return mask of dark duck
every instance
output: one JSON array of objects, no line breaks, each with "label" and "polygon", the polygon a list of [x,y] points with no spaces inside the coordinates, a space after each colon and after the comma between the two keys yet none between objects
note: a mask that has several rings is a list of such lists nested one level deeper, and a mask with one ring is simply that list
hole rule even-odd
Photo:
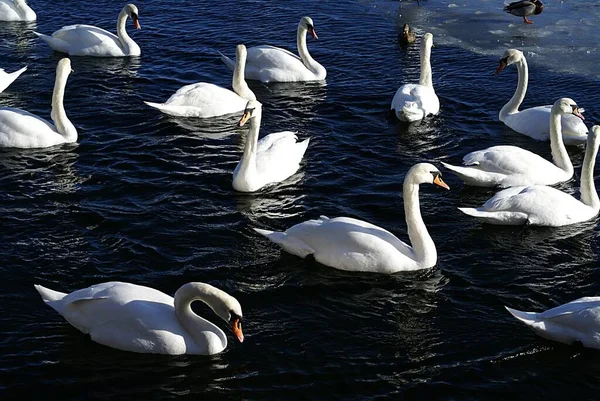
[{"label": "dark duck", "polygon": [[533,15],[538,15],[542,13],[543,9],[543,3],[539,0],[523,0],[519,1],[513,2],[505,6],[503,10],[513,15],[517,16],[522,17],[525,23],[530,24],[534,23],[526,17]]}]

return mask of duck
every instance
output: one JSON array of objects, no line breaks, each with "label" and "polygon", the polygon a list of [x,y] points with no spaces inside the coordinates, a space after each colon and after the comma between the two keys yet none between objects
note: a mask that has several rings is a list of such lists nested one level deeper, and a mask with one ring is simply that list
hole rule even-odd
[{"label": "duck", "polygon": [[430,33],[426,33],[421,40],[420,53],[420,64],[421,68],[419,84],[405,84],[398,89],[393,98],[390,109],[399,121],[410,122],[419,121],[429,115],[434,115],[438,114],[440,107],[439,99],[434,90],[432,80],[432,73],[430,61],[431,48],[433,45],[433,35]]},{"label": "duck", "polygon": [[0,94],[17,79],[21,74],[27,70],[27,66],[24,67],[11,73],[6,73],[5,70],[0,68]]},{"label": "duck", "polygon": [[[256,46],[248,48],[245,73],[245,78],[251,80],[258,80],[264,83],[275,82],[297,82],[322,81],[326,79],[327,71],[323,66],[313,59],[308,50],[306,42],[306,36],[308,32],[314,39],[318,39],[311,17],[306,16],[300,19],[297,30],[297,45],[299,57],[287,50],[277,47],[266,45]],[[234,70],[236,63],[225,55],[221,55],[221,60],[230,70]]]},{"label": "duck", "polygon": [[240,303],[226,292],[206,283],[192,282],[185,284],[178,289],[173,297],[153,288],[125,282],[114,281],[96,284],[67,294],[38,285],[34,285],[45,303],[66,319],[73,327],[90,336],[94,342],[116,349],[129,352],[176,355],[186,354],[199,355],[213,355],[221,352],[227,348],[227,336],[218,326],[199,316],[192,310],[191,305],[196,300],[202,301],[211,308],[215,314],[229,324],[239,342],[243,342],[244,338],[242,327],[242,309]]},{"label": "duck", "polygon": [[11,22],[19,21],[26,22],[32,22],[37,20],[37,16],[33,9],[29,6],[25,0],[0,0],[0,21]]},{"label": "duck", "polygon": [[243,43],[236,46],[236,66],[233,71],[233,91],[214,84],[202,82],[184,86],[177,91],[164,103],[143,102],[149,106],[153,107],[168,115],[180,117],[187,117],[206,118],[220,116],[240,112],[244,110],[249,100],[257,100],[255,95],[249,88],[244,78],[244,74],[247,50]]},{"label": "duck", "polygon": [[600,210],[600,201],[594,185],[594,167],[600,141],[600,126],[596,125],[590,129],[580,179],[580,199],[552,187],[541,185],[511,187],[498,192],[481,207],[477,208],[458,208],[464,213],[490,224],[501,225],[531,225],[536,226],[559,227],[588,221],[597,216]]},{"label": "duck", "polygon": [[48,44],[53,50],[73,56],[114,57],[139,56],[141,53],[141,49],[133,39],[131,39],[126,30],[126,21],[128,17],[132,20],[136,29],[141,29],[138,8],[133,4],[127,4],[123,8],[118,17],[117,28],[117,35],[95,26],[85,25],[74,25],[66,26],[56,31],[50,36],[35,32],[34,33]]},{"label": "duck", "polygon": [[368,222],[348,217],[329,218],[325,216],[297,224],[282,232],[253,228],[256,232],[264,236],[287,252],[302,258],[312,255],[316,261],[324,265],[341,270],[355,272],[368,272],[386,274],[430,268],[437,263],[437,253],[435,244],[428,232],[421,215],[419,200],[419,189],[421,184],[433,184],[449,190],[448,185],[442,180],[440,171],[431,163],[418,163],[410,168],[405,177],[403,186],[404,208],[410,244],[404,243],[389,231]]},{"label": "duck", "polygon": [[283,181],[297,172],[302,159],[307,149],[310,138],[298,143],[296,133],[287,131],[272,133],[258,140],[262,114],[262,104],[255,100],[249,100],[238,125],[242,127],[249,121],[250,128],[247,135],[243,154],[233,173],[232,185],[234,190],[241,192],[255,192],[268,185]]},{"label": "duck", "polygon": [[[518,110],[526,94],[528,83],[528,66],[523,52],[516,49],[507,49],[503,55],[495,74],[498,74],[508,66],[514,64],[517,66],[518,76],[518,82],[517,87],[511,99],[504,105],[499,113],[499,120],[518,133],[528,136],[539,141],[546,141],[550,139],[550,123],[549,115],[551,111],[551,105],[539,106],[526,109],[520,111]],[[564,143],[568,145],[580,145],[586,143],[587,139],[588,128],[582,120],[576,116],[568,114],[561,117],[561,123],[563,139]]]},{"label": "duck", "polygon": [[442,161],[442,165],[460,178],[468,185],[483,187],[498,187],[502,188],[527,185],[552,185],[569,180],[573,175],[574,169],[564,144],[561,132],[561,119],[566,115],[573,114],[583,119],[576,102],[568,98],[561,98],[555,102],[549,114],[552,158],[552,162],[532,152],[516,146],[506,145],[495,146],[469,153],[463,157],[463,166],[456,166]]},{"label": "duck", "polygon": [[21,109],[6,107],[0,107],[0,147],[25,148],[43,148],[66,143],[76,142],[78,135],[77,130],[68,118],[65,111],[63,101],[67,79],[72,71],[69,58],[63,58],[57,63],[55,84],[52,96],[52,110],[50,114],[54,124],[42,118]]},{"label": "duck", "polygon": [[410,29],[409,25],[406,22],[403,26],[402,32],[399,36],[398,34],[398,39],[401,44],[409,44],[415,42],[416,38],[416,35],[414,31]]},{"label": "duck", "polygon": [[583,297],[539,313],[533,312],[525,312],[507,307],[508,312],[531,329],[538,335],[546,339],[570,345],[581,344],[584,348],[600,349],[600,338],[598,334],[600,331],[600,297]]},{"label": "duck", "polygon": [[527,24],[533,24],[533,22],[526,17],[528,16],[541,14],[543,10],[543,3],[539,0],[523,0],[519,1],[511,2],[502,9],[510,14],[521,17],[523,18],[523,22]]}]

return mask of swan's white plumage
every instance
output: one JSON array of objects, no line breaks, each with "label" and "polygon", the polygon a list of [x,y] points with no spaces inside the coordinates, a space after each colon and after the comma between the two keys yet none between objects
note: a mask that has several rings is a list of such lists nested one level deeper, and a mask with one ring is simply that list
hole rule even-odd
[{"label": "swan's white plumage", "polygon": [[506,307],[511,314],[530,328],[537,334],[542,337],[551,340],[571,345],[575,343],[581,343],[584,347],[600,349],[600,297],[583,297],[540,313],[530,312],[525,312]]},{"label": "swan's white plumage", "polygon": [[587,221],[597,216],[600,210],[600,201],[594,185],[593,172],[596,157],[600,143],[600,126],[594,126],[588,135],[588,142],[582,170],[580,187],[581,201],[555,188],[541,185],[523,186],[513,187],[500,191],[478,208],[458,208],[464,213],[491,224],[504,225],[520,225],[527,224],[541,226],[563,226]]},{"label": "swan's white plumage", "polygon": [[432,164],[423,163],[413,166],[405,178],[404,189],[406,221],[412,246],[403,242],[387,230],[367,222],[347,217],[328,218],[323,216],[315,220],[310,220],[297,224],[282,232],[259,229],[255,230],[280,246],[286,251],[302,258],[311,255],[320,263],[340,270],[370,272],[389,274],[396,272],[429,268],[435,265],[437,258],[436,247],[427,231],[420,215],[418,195],[418,188],[421,183],[433,183],[448,188],[439,176],[439,171]]},{"label": "swan's white plumage", "polygon": [[[499,116],[499,120],[518,133],[532,137],[533,139],[545,141],[550,140],[550,115],[552,106],[548,105],[530,108],[520,111],[518,110],[526,94],[528,82],[528,68],[526,60],[522,52],[515,49],[508,49],[504,54],[496,73],[501,71],[507,66],[513,64],[517,65],[518,75],[518,82],[517,87],[513,96],[500,111]],[[588,129],[581,119],[573,115],[563,115],[561,118],[562,136],[565,144],[570,145],[577,145],[585,143],[587,138]]]},{"label": "swan's white plumage", "polygon": [[[312,19],[308,17],[303,17],[299,23],[297,33],[297,44],[300,57],[287,50],[277,47],[266,45],[252,47],[248,49],[245,74],[245,79],[258,80],[265,83],[272,82],[291,82],[314,81],[324,80],[327,74],[326,69],[311,57],[308,51],[306,43],[306,35],[309,31],[313,37],[317,38]],[[227,57],[222,55],[221,60],[233,71],[235,62]]]},{"label": "swan's white plumage", "polygon": [[487,187],[507,187],[529,185],[552,185],[569,180],[573,174],[574,170],[565,147],[561,139],[560,119],[566,113],[570,114],[575,112],[573,108],[574,101],[567,98],[562,98],[555,101],[554,112],[548,115],[551,129],[551,143],[553,162],[549,161],[530,151],[514,146],[495,146],[478,151],[472,152],[464,156],[463,161],[464,166],[456,166],[442,162],[444,166],[458,176],[468,185]]},{"label": "swan's white plumage", "polygon": [[[172,297],[152,288],[123,282],[108,282],[95,285],[66,294],[48,289],[39,285],[34,286],[45,302],[65,318],[69,323],[82,332],[90,335],[93,341],[120,350],[142,353],[153,353],[177,355],[182,354],[194,354],[211,355],[223,351],[227,345],[227,338],[221,329],[212,323],[194,314],[197,331],[190,333],[176,311],[178,292],[193,289],[192,285],[200,288],[219,302],[206,303],[223,319],[227,319],[228,309],[234,311],[241,318],[241,308],[235,298],[207,284],[199,283],[189,283],[184,286]],[[183,309],[189,309],[189,304],[185,304]],[[204,299],[197,297],[187,301]]]},{"label": "swan's white plumage", "polygon": [[6,73],[4,69],[0,69],[0,93],[1,93],[17,79],[21,74],[27,70],[27,67],[24,67],[20,69],[11,73]]},{"label": "swan's white plumage", "polygon": [[134,56],[139,56],[141,53],[141,49],[128,35],[125,28],[127,18],[131,17],[135,25],[139,30],[138,11],[136,6],[132,4],[125,5],[118,18],[117,29],[118,36],[101,28],[94,26],[81,24],[66,26],[56,31],[50,36],[34,32],[39,37],[45,41],[53,50],[75,56],[115,57]]},{"label": "swan's white plumage", "polygon": [[431,48],[433,44],[433,37],[431,33],[426,33],[422,39],[420,51],[420,55],[421,71],[419,84],[406,84],[400,87],[395,94],[391,103],[391,109],[399,120],[409,122],[419,121],[429,115],[436,115],[440,109],[440,103],[433,87],[430,59]]},{"label": "swan's white plumage", "polygon": [[260,102],[252,100],[247,103],[246,113],[250,113],[250,129],[247,135],[244,153],[234,171],[232,185],[235,190],[242,192],[255,192],[267,185],[283,181],[295,173],[299,169],[301,161],[307,149],[310,139],[299,142],[296,133],[288,131],[272,133],[258,140],[262,112]]},{"label": "swan's white plumage", "polygon": [[5,21],[9,22],[20,21],[27,22],[36,21],[37,17],[36,14],[26,2],[25,0],[0,0],[0,21]]}]

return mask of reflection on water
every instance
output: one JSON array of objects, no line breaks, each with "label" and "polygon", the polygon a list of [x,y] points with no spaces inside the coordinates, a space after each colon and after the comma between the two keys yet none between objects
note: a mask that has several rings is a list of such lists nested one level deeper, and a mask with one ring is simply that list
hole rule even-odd
[{"label": "reflection on water", "polygon": [[14,48],[16,53],[25,56],[31,47],[35,45],[36,37],[31,31],[36,29],[37,25],[35,21],[31,22],[8,22],[0,21],[0,42],[1,42]]},{"label": "reflection on water", "polygon": [[[305,210],[302,206],[304,202],[302,200],[307,196],[299,191],[294,190],[304,178],[304,173],[300,171],[295,174],[284,181],[275,185],[268,187],[256,194],[248,194],[236,193],[236,202],[237,210],[248,218],[251,222],[255,223],[261,219],[264,221],[293,218],[292,217],[301,215]],[[292,193],[286,193],[286,190],[292,190]]]}]

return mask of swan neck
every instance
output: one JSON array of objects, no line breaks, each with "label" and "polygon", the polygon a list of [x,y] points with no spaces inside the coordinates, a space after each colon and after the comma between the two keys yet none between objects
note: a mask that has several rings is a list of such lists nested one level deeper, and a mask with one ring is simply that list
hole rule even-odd
[{"label": "swan neck", "polygon": [[405,179],[403,190],[405,215],[409,238],[418,264],[424,267],[429,267],[434,266],[437,260],[437,253],[435,245],[429,234],[421,215],[419,197],[419,184],[413,182],[412,177]]},{"label": "swan neck", "polygon": [[118,16],[117,25],[117,35],[121,44],[124,53],[127,54],[131,53],[133,48],[137,47],[137,44],[131,38],[128,34],[126,28],[126,24],[128,16],[126,11],[124,8]]},{"label": "swan neck", "polygon": [[[597,137],[593,140],[589,140],[586,146],[586,150],[582,167],[580,185],[581,201],[585,204],[597,210],[600,210],[600,201],[594,183],[594,169],[598,150]],[[594,136],[590,131],[589,136]]]},{"label": "swan neck", "polygon": [[209,286],[201,283],[188,283],[183,286],[175,293],[174,300],[174,308],[178,320],[200,348],[206,346],[206,338],[203,332],[209,330],[218,336],[222,343],[224,349],[227,345],[227,339],[225,333],[217,327],[203,318],[194,313],[191,306],[194,301],[201,301],[208,305],[213,311],[222,302]]},{"label": "swan neck", "polygon": [[239,173],[242,177],[255,175],[256,171],[256,160],[257,146],[262,115],[260,108],[258,108],[253,111],[254,115],[249,122],[250,128],[247,134],[244,150],[240,164],[240,168]]},{"label": "swan neck", "polygon": [[424,45],[420,51],[420,68],[421,66],[420,75],[420,79],[419,84],[433,89],[432,76],[432,72],[430,60],[431,50],[431,45]]},{"label": "swan neck", "polygon": [[523,56],[516,64],[518,75],[518,81],[516,90],[511,99],[504,105],[499,114],[499,120],[504,122],[505,118],[510,115],[518,112],[518,109],[523,101],[526,94],[527,89],[528,85],[528,66],[525,58]]},{"label": "swan neck", "polygon": [[550,137],[551,153],[554,164],[570,176],[573,176],[574,169],[568,153],[565,147],[562,134],[561,123],[561,115],[552,111],[551,110],[549,133]]},{"label": "swan neck", "polygon": [[64,94],[69,72],[59,67],[56,74],[55,84],[52,97],[52,106],[51,117],[56,127],[57,132],[65,138],[67,142],[75,142],[77,139],[77,130],[68,118],[64,106]]},{"label": "swan neck", "polygon": [[247,57],[245,52],[244,52],[236,57],[236,64],[233,73],[232,86],[235,93],[242,98],[246,100],[256,100],[256,96],[252,91],[247,84],[244,77],[245,75],[245,66]]},{"label": "swan neck", "polygon": [[306,37],[308,30],[300,25],[299,24],[297,32],[297,46],[300,58],[307,69],[316,74],[317,70],[316,66],[318,63],[313,59],[308,50],[307,45]]}]

